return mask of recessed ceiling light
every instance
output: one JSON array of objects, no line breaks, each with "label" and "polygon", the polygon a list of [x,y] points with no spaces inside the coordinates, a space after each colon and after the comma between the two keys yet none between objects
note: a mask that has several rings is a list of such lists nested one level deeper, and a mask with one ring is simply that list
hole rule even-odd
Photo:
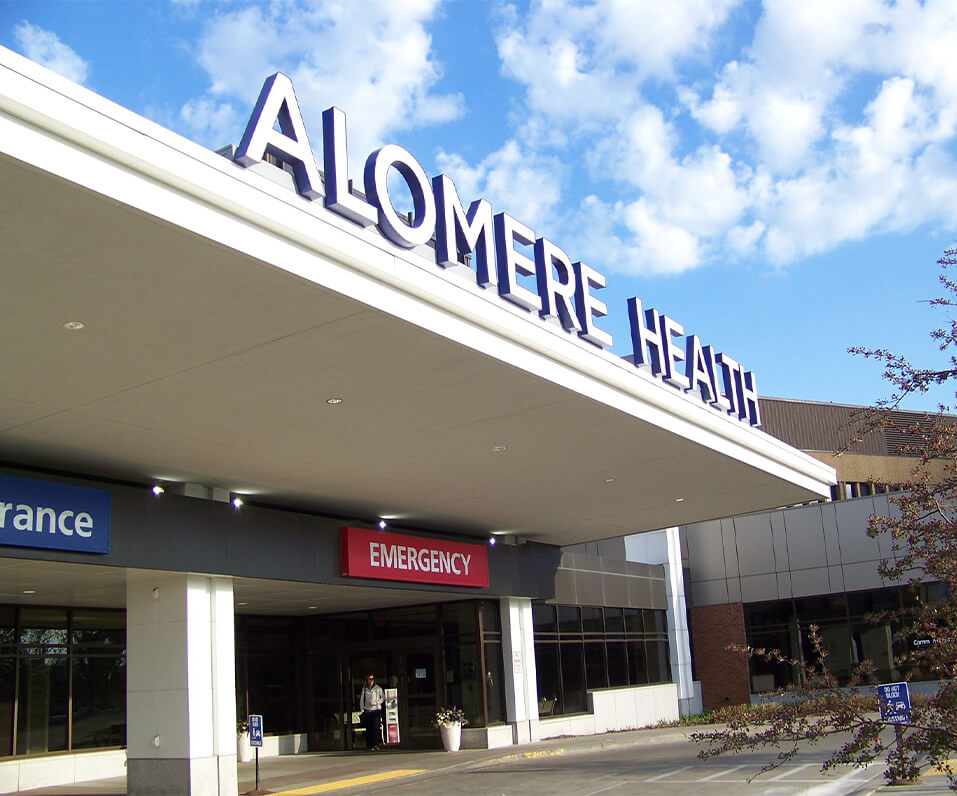
[{"label": "recessed ceiling light", "polygon": [[330,405],[337,405],[342,403],[343,399],[336,397],[331,397],[326,399],[326,403]]},{"label": "recessed ceiling light", "polygon": [[681,497],[677,498],[676,498],[674,502],[677,503],[681,503],[685,501],[685,498]]},{"label": "recessed ceiling light", "polygon": [[503,445],[497,445],[492,447],[492,451],[495,452],[502,452],[506,450],[507,450],[507,446]]},{"label": "recessed ceiling light", "polygon": [[31,595],[36,593],[36,590],[32,589],[24,589],[22,593],[27,595]]},{"label": "recessed ceiling light", "polygon": [[308,608],[306,609],[313,610],[317,609],[317,605],[310,605],[306,607]]},{"label": "recessed ceiling light", "polygon": [[62,324],[63,328],[67,330],[74,331],[82,330],[85,326],[84,322],[74,320],[72,321],[68,321]]},{"label": "recessed ceiling light", "polygon": [[604,483],[606,483],[606,484],[615,482],[616,479],[614,477],[604,478]]},{"label": "recessed ceiling light", "polygon": [[237,605],[240,606],[247,606],[248,604],[248,602],[238,602]]}]

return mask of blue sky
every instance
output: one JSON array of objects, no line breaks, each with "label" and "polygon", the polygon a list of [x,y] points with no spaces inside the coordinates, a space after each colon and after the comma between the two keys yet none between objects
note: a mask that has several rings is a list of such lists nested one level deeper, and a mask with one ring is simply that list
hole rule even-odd
[{"label": "blue sky", "polygon": [[[937,258],[957,240],[957,5],[951,1],[797,0],[764,3],[709,0],[514,3],[424,0],[225,2],[56,2],[0,2],[0,43],[207,147],[237,143],[263,80],[277,69],[292,77],[311,138],[319,140],[321,110],[336,104],[348,115],[350,156],[357,165],[380,143],[400,143],[413,153],[429,174],[448,173],[465,202],[482,196],[607,276],[608,317],[600,324],[614,336],[616,353],[630,353],[626,299],[635,295],[754,371],[762,395],[867,404],[889,394],[877,365],[847,354],[848,346],[888,347],[929,366],[944,366],[928,331],[951,320],[925,302],[939,294]],[[930,408],[953,397],[953,389],[909,401],[910,408]]]}]

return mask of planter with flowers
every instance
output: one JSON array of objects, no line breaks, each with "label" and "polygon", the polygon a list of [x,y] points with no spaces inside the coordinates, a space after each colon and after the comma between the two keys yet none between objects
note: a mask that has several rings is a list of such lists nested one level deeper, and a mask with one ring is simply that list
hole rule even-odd
[{"label": "planter with flowers", "polygon": [[461,743],[461,727],[467,723],[463,709],[454,706],[440,708],[436,715],[434,723],[439,730],[444,750],[451,752],[459,751]]},{"label": "planter with flowers", "polygon": [[237,722],[237,761],[242,763],[251,761],[253,756],[250,738],[248,720],[244,719]]}]

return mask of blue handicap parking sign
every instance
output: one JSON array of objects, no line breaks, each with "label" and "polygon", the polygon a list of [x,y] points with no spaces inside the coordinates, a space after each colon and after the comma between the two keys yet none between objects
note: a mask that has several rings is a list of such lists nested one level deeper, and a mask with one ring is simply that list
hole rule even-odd
[{"label": "blue handicap parking sign", "polygon": [[262,747],[263,743],[263,724],[262,715],[252,714],[248,716],[248,720],[250,739],[250,745],[253,747]]},{"label": "blue handicap parking sign", "polygon": [[907,723],[911,721],[911,707],[908,684],[906,682],[877,685],[877,690],[881,715],[882,720],[891,723]]}]

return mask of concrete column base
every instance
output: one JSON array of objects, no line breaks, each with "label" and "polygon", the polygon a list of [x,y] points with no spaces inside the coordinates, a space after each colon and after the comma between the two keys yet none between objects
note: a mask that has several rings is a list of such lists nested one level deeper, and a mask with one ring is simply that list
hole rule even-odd
[{"label": "concrete column base", "polygon": [[512,728],[512,732],[513,744],[527,744],[532,742],[530,722],[529,720],[514,722],[509,722]]},{"label": "concrete column base", "polygon": [[196,796],[237,796],[238,788],[236,756],[222,755],[202,758],[187,759],[183,758],[130,758],[127,762],[127,796],[182,796],[187,793]]}]

